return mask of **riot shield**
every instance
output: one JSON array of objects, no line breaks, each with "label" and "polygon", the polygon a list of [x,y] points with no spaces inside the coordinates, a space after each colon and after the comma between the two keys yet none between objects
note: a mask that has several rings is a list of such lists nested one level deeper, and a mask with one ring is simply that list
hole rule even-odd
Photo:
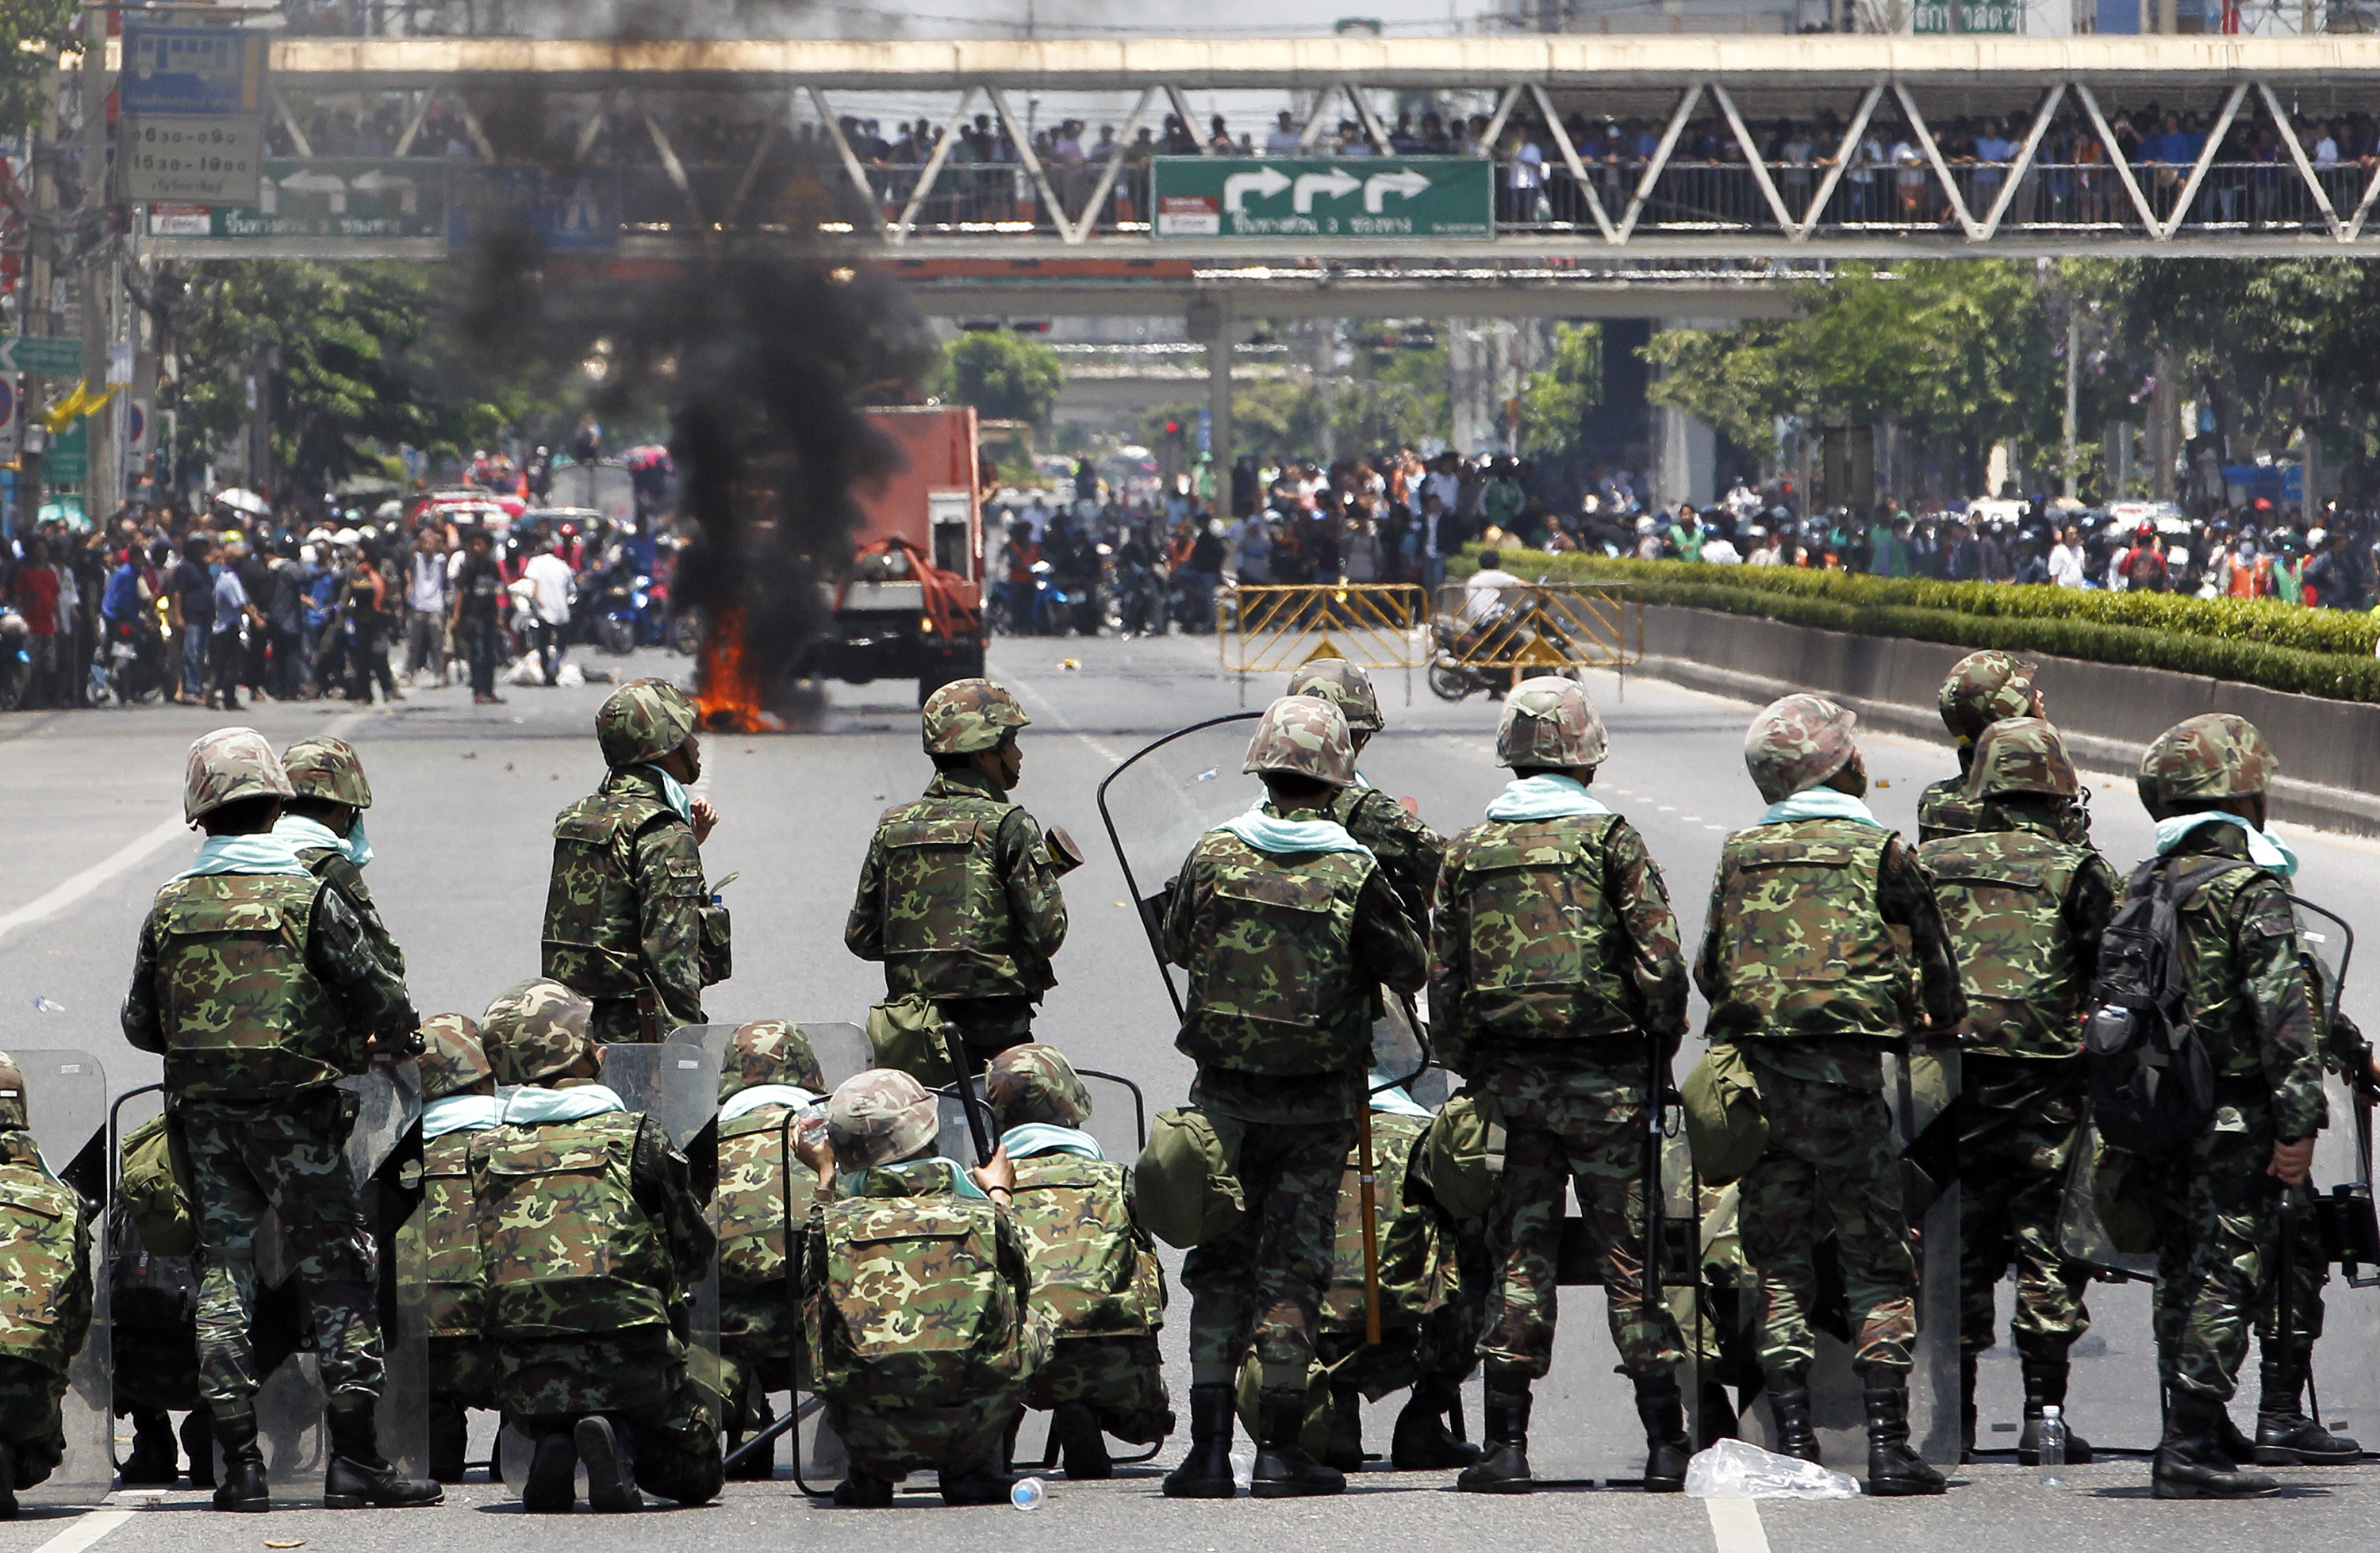
[{"label": "riot shield", "polygon": [[106,1152],[109,1098],[104,1072],[97,1057],[85,1051],[59,1049],[18,1049],[12,1053],[24,1077],[30,1130],[47,1170],[75,1189],[90,1207],[83,1234],[92,1285],[92,1315],[81,1346],[67,1365],[59,1416],[66,1448],[59,1465],[38,1486],[17,1486],[19,1501],[31,1506],[96,1505],[112,1490],[114,1481],[108,1244],[101,1202],[112,1179]]},{"label": "riot shield", "polygon": [[[846,1021],[795,1021],[796,1025],[810,1043],[813,1053],[818,1058],[828,1093],[847,1078],[873,1065],[870,1049],[862,1026]],[[724,1071],[725,1056],[737,1025],[713,1024],[679,1026],[668,1037],[671,1041],[700,1046],[710,1054],[715,1069]]]},{"label": "riot shield", "polygon": [[[2324,1077],[2329,1123],[2319,1136],[2308,1188],[2294,1195],[2291,1220],[2311,1219],[2292,1252],[2301,1256],[2307,1239],[2319,1241],[2325,1266],[2319,1294],[2321,1336],[2313,1347],[2310,1413],[2336,1432],[2362,1440],[2368,1450],[2380,1448],[2380,1222],[2375,1222],[2373,1175],[2374,1098],[2370,1048],[2350,1051],[2345,1042],[2327,1038],[2334,1028],[2354,945],[2354,933],[2345,921],[2312,903],[2292,897],[2301,941],[2317,987],[2318,1015],[2335,1061],[2326,1063]],[[2306,1277],[2296,1280],[2300,1292],[2309,1287]]]}]

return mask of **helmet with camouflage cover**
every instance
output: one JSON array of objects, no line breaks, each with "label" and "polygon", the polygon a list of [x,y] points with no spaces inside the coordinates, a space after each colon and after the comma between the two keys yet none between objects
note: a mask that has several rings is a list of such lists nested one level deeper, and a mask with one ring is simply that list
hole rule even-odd
[{"label": "helmet with camouflage cover", "polygon": [[296,795],[324,800],[363,809],[372,806],[372,793],[358,752],[346,741],[332,736],[315,736],[294,743],[283,755],[283,763]]},{"label": "helmet with camouflage cover", "polygon": [[560,982],[541,977],[522,981],[500,993],[481,1016],[480,1035],[499,1083],[508,1085],[538,1085],[565,1074],[594,1049],[589,1030],[591,1002]]},{"label": "helmet with camouflage cover", "polygon": [[964,754],[993,749],[1014,730],[1030,725],[1030,720],[1010,691],[987,678],[976,677],[953,681],[934,691],[921,709],[922,748],[929,754]]},{"label": "helmet with camouflage cover", "polygon": [[827,1087],[811,1043],[796,1024],[788,1020],[765,1020],[742,1024],[735,1031],[722,1060],[719,1096],[722,1102],[736,1092],[762,1085],[792,1085],[823,1095]]},{"label": "helmet with camouflage cover", "polygon": [[2081,790],[2076,770],[2057,728],[2043,718],[2022,717],[1998,722],[1985,728],[1977,740],[1968,784],[1969,797],[1979,800],[2003,795],[2032,794],[2073,798]]},{"label": "helmet with camouflage cover", "polygon": [[2036,698],[2032,682],[2033,667],[2003,650],[1986,649],[1969,654],[1956,664],[1939,690],[1938,709],[1946,727],[1961,745],[1972,745],[1986,727],[2001,720],[2033,715]]},{"label": "helmet with camouflage cover", "polygon": [[2166,819],[2188,803],[2251,795],[2265,792],[2279,770],[2277,758],[2256,726],[2237,713],[2216,712],[2194,716],[2171,727],[2155,740],[2143,758],[2136,779],[2140,797],[2154,819]]},{"label": "helmet with camouflage cover", "polygon": [[912,1075],[900,1070],[879,1068],[860,1073],[836,1088],[828,1104],[828,1134],[839,1168],[869,1168],[907,1159],[932,1142],[939,1130],[939,1108],[933,1096]]},{"label": "helmet with camouflage cover", "polygon": [[418,1059],[423,1101],[435,1100],[463,1092],[482,1080],[493,1076],[493,1067],[481,1042],[479,1024],[467,1015],[455,1012],[431,1015],[421,1024],[423,1049]]},{"label": "helmet with camouflage cover", "polygon": [[1596,767],[1608,754],[1608,737],[1602,721],[1578,683],[1565,676],[1543,675],[1524,680],[1508,696],[1498,732],[1497,762],[1506,767]]},{"label": "helmet with camouflage cover", "polygon": [[1089,1091],[1062,1053],[1053,1046],[1030,1042],[1002,1050],[986,1068],[985,1098],[1001,1131],[1034,1122],[1077,1129],[1092,1115]]},{"label": "helmet with camouflage cover", "polygon": [[675,685],[659,678],[643,678],[624,685],[605,700],[595,718],[599,745],[606,763],[613,769],[661,759],[679,748],[695,730],[699,716],[694,702]]},{"label": "helmet with camouflage cover", "polygon": [[1755,717],[1746,735],[1744,753],[1746,766],[1763,798],[1771,803],[1827,783],[1848,765],[1857,751],[1853,736],[1856,714],[1827,698],[1808,694],[1793,694],[1773,703]]},{"label": "helmet with camouflage cover", "polygon": [[1294,773],[1342,788],[1354,784],[1355,772],[1354,746],[1345,719],[1333,703],[1314,696],[1288,696],[1273,701],[1261,717],[1249,746],[1243,770],[1251,773]]},{"label": "helmet with camouflage cover", "polygon": [[1328,700],[1339,708],[1352,734],[1378,733],[1385,727],[1373,685],[1364,668],[1342,658],[1324,657],[1309,661],[1293,673],[1284,694],[1291,697],[1305,696]]},{"label": "helmet with camouflage cover", "polygon": [[11,1054],[0,1051],[0,1129],[22,1130],[30,1127],[29,1104],[22,1071]]},{"label": "helmet with camouflage cover", "polygon": [[291,797],[295,791],[278,756],[263,734],[250,728],[232,727],[212,731],[192,743],[187,755],[184,802],[186,822],[195,825],[206,815],[235,801],[262,796]]}]

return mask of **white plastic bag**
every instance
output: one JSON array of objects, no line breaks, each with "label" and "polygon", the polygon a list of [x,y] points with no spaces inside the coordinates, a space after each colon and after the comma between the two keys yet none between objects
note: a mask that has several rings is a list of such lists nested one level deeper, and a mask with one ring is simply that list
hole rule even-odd
[{"label": "white plastic bag", "polygon": [[1685,1493],[1690,1497],[1708,1498],[1768,1498],[1836,1499],[1860,1497],[1861,1487],[1852,1476],[1731,1438],[1723,1440],[1692,1457],[1685,1478]]}]

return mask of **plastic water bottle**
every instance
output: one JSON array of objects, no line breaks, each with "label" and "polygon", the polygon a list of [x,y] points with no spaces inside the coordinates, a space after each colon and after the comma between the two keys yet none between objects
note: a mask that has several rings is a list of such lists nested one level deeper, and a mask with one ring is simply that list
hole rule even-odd
[{"label": "plastic water bottle", "polygon": [[1028,1476],[1013,1484],[1009,1496],[1011,1504],[1016,1509],[1028,1511],[1038,1509],[1047,1501],[1047,1491],[1045,1482],[1039,1476]]},{"label": "plastic water bottle", "polygon": [[36,996],[32,1001],[32,1006],[36,1012],[46,1013],[61,1013],[66,1012],[64,1005],[44,996]]},{"label": "plastic water bottle", "polygon": [[2043,1487],[2058,1488],[2066,1486],[2065,1472],[2069,1435],[2060,1405],[2045,1403],[2037,1429],[2040,1483]]}]

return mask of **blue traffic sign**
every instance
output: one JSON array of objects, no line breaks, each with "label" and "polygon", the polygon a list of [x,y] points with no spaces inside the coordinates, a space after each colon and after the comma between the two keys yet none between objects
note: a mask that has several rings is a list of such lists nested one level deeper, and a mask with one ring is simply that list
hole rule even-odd
[{"label": "blue traffic sign", "polygon": [[263,112],[268,39],[262,32],[222,28],[173,28],[128,24],[125,30],[119,107],[126,114],[227,115]]},{"label": "blue traffic sign", "polygon": [[457,168],[449,203],[449,246],[465,249],[476,239],[509,226],[525,227],[543,249],[552,252],[607,251],[617,248],[620,219],[620,187],[616,170],[504,165]]}]

